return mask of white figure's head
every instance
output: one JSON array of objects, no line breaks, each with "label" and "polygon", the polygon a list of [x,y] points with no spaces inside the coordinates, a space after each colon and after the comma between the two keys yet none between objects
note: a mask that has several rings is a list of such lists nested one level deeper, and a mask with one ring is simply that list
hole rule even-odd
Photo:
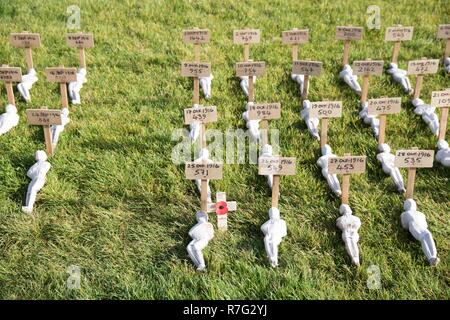
[{"label": "white figure's head", "polygon": [[61,112],[62,115],[67,117],[69,114],[69,109],[67,108],[63,108]]},{"label": "white figure's head", "polygon": [[424,105],[425,104],[423,100],[419,98],[416,98],[412,100],[412,104],[416,107],[420,105]]},{"label": "white figure's head", "polygon": [[197,211],[199,212],[196,212],[196,220],[199,222],[207,222],[208,220],[208,216],[205,212],[201,211]]},{"label": "white figure's head", "polygon": [[360,105],[363,110],[369,109],[368,108],[368,103],[366,100],[364,103],[363,101]]},{"label": "white figure's head", "polygon": [[327,155],[332,153],[332,149],[330,145],[326,144],[325,145],[321,147],[322,156],[323,155]]},{"label": "white figure's head", "polygon": [[32,75],[36,75],[36,70],[33,68],[31,68],[28,70],[28,74]]},{"label": "white figure's head", "polygon": [[385,143],[382,144],[378,146],[380,147],[378,147],[380,152],[385,152],[390,153],[391,151],[391,149],[389,145]]},{"label": "white figure's head", "polygon": [[265,155],[272,155],[273,149],[271,145],[269,144],[265,144],[262,148],[262,153]]},{"label": "white figure's head", "polygon": [[84,68],[81,68],[77,71],[84,76],[86,76],[87,72],[88,71]]},{"label": "white figure's head", "polygon": [[350,65],[346,64],[343,68],[343,71],[352,72],[352,69]]},{"label": "white figure's head", "polygon": [[388,69],[398,69],[398,65],[395,63],[391,62],[390,64],[389,62],[389,66]]},{"label": "white figure's head", "polygon": [[450,57],[446,57],[444,60],[444,62],[446,65],[450,64]]},{"label": "white figure's head", "polygon": [[199,152],[198,157],[203,159],[204,160],[208,160],[209,158],[209,150],[206,148],[201,148]]},{"label": "white figure's head", "polygon": [[443,139],[442,139],[438,141],[437,146],[438,149],[448,149],[449,147],[449,146],[448,142]]},{"label": "white figure's head", "polygon": [[308,100],[304,100],[303,103],[303,108],[306,109],[310,109],[311,105],[311,102]]},{"label": "white figure's head", "polygon": [[45,152],[46,151],[41,150],[37,150],[39,151],[36,151],[35,155],[35,159],[38,161],[46,161],[48,158]]},{"label": "white figure's head", "polygon": [[341,205],[339,209],[340,214],[343,215],[351,215],[352,213],[352,211],[350,207],[348,206],[350,205],[345,204],[341,204]]},{"label": "white figure's head", "polygon": [[280,219],[280,212],[278,208],[273,207],[269,209],[269,218],[272,219]]},{"label": "white figure's head", "polygon": [[193,108],[199,108],[199,104],[193,104]]},{"label": "white figure's head", "polygon": [[12,105],[13,104],[8,104],[5,109],[7,111],[5,112],[11,114],[15,114],[17,113],[17,109],[16,106]]},{"label": "white figure's head", "polygon": [[415,201],[412,199],[408,199],[404,201],[404,207],[405,211],[416,211],[417,206]]},{"label": "white figure's head", "polygon": [[242,116],[244,120],[248,122],[249,120],[248,111],[244,111],[246,112],[243,112]]}]

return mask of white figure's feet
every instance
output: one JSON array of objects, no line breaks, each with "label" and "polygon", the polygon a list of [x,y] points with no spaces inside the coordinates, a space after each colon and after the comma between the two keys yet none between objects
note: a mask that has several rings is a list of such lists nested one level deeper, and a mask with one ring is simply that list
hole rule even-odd
[{"label": "white figure's feet", "polygon": [[437,146],[438,150],[436,154],[435,159],[444,166],[449,167],[450,165],[450,150],[448,142],[442,139],[438,141]]},{"label": "white figure's feet", "polygon": [[73,82],[70,82],[68,86],[69,95],[71,99],[72,104],[77,105],[81,103],[80,92],[80,91],[83,86],[87,81],[87,70],[84,68],[80,68],[77,73],[77,80]]},{"label": "white figure's feet", "polygon": [[199,83],[202,89],[204,95],[207,100],[211,98],[211,91],[212,79],[214,78],[212,74],[209,75],[211,76],[205,77],[200,77],[199,79]]},{"label": "white figure's feet", "polygon": [[353,91],[359,95],[361,95],[361,88],[357,80],[357,75],[353,75],[353,71],[350,65],[345,65],[339,75],[339,78],[343,80]]},{"label": "white figure's feet", "polygon": [[404,92],[410,94],[413,92],[413,88],[411,86],[410,81],[407,75],[407,71],[402,69],[399,69],[397,64],[395,63],[390,63],[388,69],[387,68],[387,73],[391,75],[394,80],[395,81],[401,85]]},{"label": "white figure's feet", "polygon": [[32,68],[28,70],[28,73],[22,76],[22,82],[20,82],[17,86],[19,92],[25,101],[27,102],[31,101],[31,98],[30,91],[34,83],[38,81],[37,73],[35,69],[33,68]]},{"label": "white figure's feet", "polygon": [[19,117],[17,113],[17,109],[14,105],[8,104],[5,109],[6,112],[0,115],[0,135],[4,134],[11,130],[13,128],[18,125],[19,121]]},{"label": "white figure's feet", "polygon": [[320,141],[320,137],[318,129],[319,121],[320,120],[316,117],[310,117],[309,111],[310,111],[311,106],[311,102],[308,100],[304,100],[303,103],[303,108],[300,113],[301,117],[305,122],[309,131],[313,137]]},{"label": "white figure's feet", "polygon": [[414,113],[421,116],[423,120],[428,126],[432,132],[436,137],[439,133],[439,119],[436,113],[435,112],[435,107],[430,106],[432,105],[425,104],[423,100],[419,98],[416,98],[412,100],[412,104],[414,105],[415,109],[414,108]]}]

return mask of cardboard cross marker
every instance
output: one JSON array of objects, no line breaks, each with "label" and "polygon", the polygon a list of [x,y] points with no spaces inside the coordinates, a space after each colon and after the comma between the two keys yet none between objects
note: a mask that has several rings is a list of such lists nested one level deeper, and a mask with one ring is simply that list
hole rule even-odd
[{"label": "cardboard cross marker", "polygon": [[302,60],[293,60],[292,73],[295,74],[299,74],[304,75],[303,92],[301,93],[303,100],[308,100],[309,84],[309,76],[319,76],[322,71],[322,62],[318,61]]},{"label": "cardboard cross marker", "polygon": [[391,62],[396,64],[398,60],[398,56],[402,40],[403,41],[407,41],[412,40],[413,32],[413,27],[404,27],[400,25],[399,25],[395,27],[390,27],[386,29],[385,40],[387,42],[394,42],[394,44]]},{"label": "cardboard cross marker", "polygon": [[41,43],[40,39],[40,35],[37,33],[30,33],[26,31],[21,32],[23,33],[10,33],[10,42],[13,47],[20,48],[24,48],[25,57],[27,65],[28,70],[34,68],[32,52],[32,48],[40,47]]},{"label": "cardboard cross marker", "polygon": [[387,120],[386,116],[389,114],[396,114],[400,113],[401,109],[401,98],[397,97],[393,98],[383,97],[384,98],[372,99],[368,99],[368,116],[379,116],[379,127],[378,144],[380,145],[385,142],[385,133],[387,124]]},{"label": "cardboard cross marker", "polygon": [[237,201],[227,201],[225,192],[217,192],[216,197],[216,203],[208,203],[207,213],[215,212],[217,216],[217,224],[218,230],[222,231],[226,231],[228,228],[227,217],[228,219],[228,212],[237,210]]},{"label": "cardboard cross marker", "polygon": [[366,103],[367,99],[369,87],[369,77],[372,75],[378,75],[376,76],[382,75],[383,69],[384,61],[380,60],[376,61],[372,61],[370,58],[365,61],[354,61],[352,67],[354,75],[358,75],[363,76],[363,80],[362,91],[360,101],[362,103]]},{"label": "cardboard cross marker", "polygon": [[279,119],[281,116],[281,103],[255,103],[250,105],[249,104],[249,108],[248,112],[250,120],[260,120],[260,124],[261,132],[262,138],[261,136],[262,145],[268,144],[268,120],[273,119]]},{"label": "cardboard cross marker", "polygon": [[52,141],[50,126],[53,125],[62,125],[61,110],[50,110],[46,107],[42,107],[41,109],[26,109],[27,120],[29,125],[39,125],[43,126],[46,147],[47,153],[50,156],[54,154],[54,147]]},{"label": "cardboard cross marker", "polygon": [[258,162],[258,174],[267,176],[268,175],[273,175],[272,198],[272,207],[278,208],[279,197],[280,193],[280,175],[295,175],[296,171],[296,157],[288,157],[274,156],[272,157],[259,157]]},{"label": "cardboard cross marker", "polygon": [[299,44],[309,43],[309,29],[304,29],[300,30],[296,28],[292,29],[294,30],[283,31],[282,34],[282,42],[283,44],[287,44],[292,46],[292,60],[294,61],[298,60],[298,54]]},{"label": "cardboard cross marker", "polygon": [[78,33],[70,33],[66,35],[66,42],[68,46],[74,48],[78,48],[79,50],[80,68],[82,68],[86,69],[86,65],[85,50],[87,48],[92,48],[94,45],[94,37],[92,33],[84,33],[80,32]]},{"label": "cardboard cross marker", "polygon": [[450,24],[445,24],[447,25],[439,25],[437,33],[437,38],[440,39],[445,39],[446,41],[446,43],[444,53],[444,58],[446,58],[450,56]]},{"label": "cardboard cross marker", "polygon": [[320,119],[320,144],[322,148],[327,143],[328,121],[329,117],[330,118],[342,117],[342,101],[321,101],[317,102],[312,102],[311,107],[309,111],[309,117],[316,117]]},{"label": "cardboard cross marker", "polygon": [[62,109],[64,108],[68,108],[67,83],[77,81],[77,68],[66,68],[63,66],[59,67],[55,67],[47,68],[45,70],[47,78],[47,81],[52,82],[56,82],[60,84],[60,88],[61,100]]},{"label": "cardboard cross marker", "polygon": [[406,199],[413,199],[414,185],[415,182],[416,168],[429,168],[433,167],[434,154],[434,150],[418,150],[417,148],[413,148],[408,150],[397,150],[395,158],[395,166],[399,168],[408,168],[407,188],[406,195]]},{"label": "cardboard cross marker", "polygon": [[250,57],[250,45],[253,44],[258,43],[260,42],[261,32],[259,29],[246,29],[242,30],[234,30],[233,33],[233,43],[236,44],[243,44],[244,46],[244,62],[249,61]]},{"label": "cardboard cross marker", "polygon": [[432,92],[431,99],[431,107],[441,108],[441,114],[439,127],[439,131],[438,140],[445,140],[445,138],[447,127],[448,112],[450,107],[450,87],[444,91],[436,91]]},{"label": "cardboard cross marker", "polygon": [[2,81],[5,83],[5,87],[7,92],[7,95],[8,103],[15,106],[15,100],[12,83],[15,82],[20,82],[22,81],[22,77],[21,68],[17,67],[10,67],[7,65],[2,65],[0,68],[0,81]]},{"label": "cardboard cross marker", "polygon": [[363,28],[361,27],[343,26],[337,26],[336,29],[336,39],[339,40],[343,40],[344,42],[344,48],[343,55],[342,66],[348,65],[349,59],[350,45],[350,41],[358,41],[362,39],[363,32]]},{"label": "cardboard cross marker", "polygon": [[439,59],[428,59],[425,57],[421,58],[423,59],[410,61],[409,60],[407,74],[410,75],[417,75],[416,82],[414,90],[414,99],[419,98],[423,82],[423,78],[425,74],[432,74],[437,72],[439,63]]},{"label": "cardboard cross marker", "polygon": [[341,200],[342,204],[349,204],[350,177],[351,174],[364,173],[366,168],[366,156],[351,156],[348,152],[342,157],[334,157],[328,158],[328,170],[330,174],[339,174],[343,175],[342,180],[342,193]]},{"label": "cardboard cross marker", "polygon": [[193,104],[199,104],[199,77],[205,77],[210,76],[211,72],[211,65],[208,63],[200,63],[200,44],[209,43],[210,39],[210,34],[208,29],[201,29],[195,28],[191,30],[183,30],[183,39],[184,43],[189,44],[193,44],[194,48],[194,62],[182,62],[182,67],[181,76],[194,77],[194,87]]}]

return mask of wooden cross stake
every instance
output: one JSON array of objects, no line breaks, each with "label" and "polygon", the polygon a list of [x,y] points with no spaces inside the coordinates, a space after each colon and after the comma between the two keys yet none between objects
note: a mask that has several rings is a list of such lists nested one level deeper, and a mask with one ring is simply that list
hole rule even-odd
[{"label": "wooden cross stake", "polygon": [[62,123],[61,110],[50,110],[46,107],[42,107],[41,109],[28,109],[26,110],[28,125],[40,125],[43,127],[47,154],[50,156],[54,154],[54,146],[52,142],[52,139],[50,127],[52,125],[61,125]]},{"label": "wooden cross stake", "polygon": [[249,109],[248,112],[250,120],[260,120],[261,137],[261,141],[263,146],[269,143],[268,134],[268,129],[269,125],[268,120],[277,119],[281,118],[281,104],[276,102],[274,103],[258,103],[249,105]]},{"label": "wooden cross stake", "polygon": [[283,31],[282,34],[282,40],[283,44],[286,44],[291,45],[292,49],[292,61],[294,61],[298,60],[298,53],[299,45],[305,43],[309,42],[309,29],[304,29],[300,30],[296,28],[291,29],[293,30]]},{"label": "wooden cross stake", "polygon": [[324,100],[326,101],[312,102],[309,112],[310,117],[315,118],[320,118],[320,144],[322,148],[327,142],[328,119],[333,118],[342,117],[342,101],[334,101]]},{"label": "wooden cross stake", "polygon": [[367,100],[369,88],[369,77],[372,75],[382,75],[384,62],[381,60],[376,61],[369,59],[362,61],[354,61],[352,69],[353,69],[353,74],[363,76],[363,82],[361,95],[360,102],[364,104]]},{"label": "wooden cross stake", "polygon": [[274,157],[259,157],[258,162],[258,175],[273,175],[272,196],[272,207],[278,208],[279,199],[280,193],[280,175],[295,175],[296,171],[296,158],[290,157],[272,156]]},{"label": "wooden cross stake", "polygon": [[61,104],[62,108],[68,108],[69,104],[68,103],[67,87],[67,83],[77,81],[77,68],[65,68],[63,65],[58,67],[46,68],[45,73],[46,71],[47,80],[50,82],[56,82],[60,84]]},{"label": "wooden cross stake", "polygon": [[292,73],[297,74],[304,75],[303,92],[301,93],[303,101],[304,100],[308,99],[309,85],[309,80],[310,76],[319,76],[322,71],[322,62],[318,61],[312,61],[309,59],[306,60],[294,60],[292,67]]},{"label": "wooden cross stake", "polygon": [[441,110],[439,129],[438,140],[445,140],[446,133],[447,127],[448,113],[450,106],[450,87],[444,91],[433,91],[431,97],[431,106],[442,109]]},{"label": "wooden cross stake", "polygon": [[434,154],[434,150],[418,150],[418,148],[412,148],[407,150],[397,150],[395,158],[395,166],[399,168],[408,168],[407,186],[406,195],[406,199],[413,199],[414,185],[415,184],[416,168],[429,168],[433,166]]},{"label": "wooden cross stake", "polygon": [[400,113],[401,109],[401,97],[390,98],[386,97],[375,99],[368,99],[368,115],[373,116],[378,116],[380,122],[379,126],[378,145],[385,143],[385,134],[387,123],[387,114],[396,114]]},{"label": "wooden cross stake", "polygon": [[10,42],[13,47],[22,48],[24,49],[25,58],[27,65],[28,70],[34,68],[32,50],[34,48],[40,47],[41,44],[40,39],[40,35],[36,33],[31,33],[27,31],[23,31],[22,33],[10,33]]},{"label": "wooden cross stake", "polygon": [[342,62],[342,66],[348,65],[349,64],[350,42],[350,41],[355,40],[360,40],[362,39],[363,29],[362,27],[342,26],[337,26],[336,29],[336,39],[339,40],[343,40],[344,42],[343,57]]},{"label": "wooden cross stake", "polygon": [[350,177],[351,174],[361,173],[365,173],[366,163],[366,156],[352,156],[348,153],[345,153],[343,157],[332,157],[328,159],[328,170],[330,174],[342,174],[342,193],[341,200],[342,204],[349,204]]},{"label": "wooden cross stake", "polygon": [[237,210],[237,201],[227,201],[225,192],[217,192],[216,197],[216,203],[208,203],[207,213],[215,212],[217,216],[217,222],[218,230],[222,231],[226,231],[228,228],[227,217],[228,219],[228,212]]},{"label": "wooden cross stake", "polygon": [[444,55],[444,59],[449,57],[450,55],[450,24],[445,24],[447,25],[439,25],[438,27],[437,34],[437,38],[440,39],[444,39],[446,44],[445,46]]},{"label": "wooden cross stake", "polygon": [[77,33],[70,33],[66,35],[66,42],[69,47],[76,48],[80,51],[79,52],[80,67],[85,69],[86,68],[86,64],[85,49],[88,48],[92,48],[94,45],[94,38],[92,33],[85,33],[79,32]]},{"label": "wooden cross stake", "polygon": [[414,99],[419,98],[422,87],[424,75],[429,74],[436,73],[438,69],[439,59],[428,59],[424,57],[418,60],[409,61],[408,66],[407,74],[412,75],[417,75],[416,80],[414,91]]},{"label": "wooden cross stake", "polygon": [[13,88],[13,82],[20,82],[22,81],[22,77],[21,68],[17,67],[10,67],[7,65],[2,65],[0,68],[0,81],[4,81],[7,94],[8,103],[15,106],[15,100]]},{"label": "wooden cross stake", "polygon": [[385,41],[391,42],[394,42],[392,57],[391,62],[396,64],[398,60],[398,56],[402,41],[407,41],[412,39],[413,31],[413,27],[404,27],[400,25],[393,27],[386,28]]}]

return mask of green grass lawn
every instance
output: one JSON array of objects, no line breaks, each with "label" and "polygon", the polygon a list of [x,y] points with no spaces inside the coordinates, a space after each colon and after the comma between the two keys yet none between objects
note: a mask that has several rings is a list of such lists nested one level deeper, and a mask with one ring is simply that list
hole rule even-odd
[{"label": "green grass lawn", "polygon": [[[365,26],[366,7],[375,3],[381,7],[381,30],[365,30],[363,41],[352,43],[350,61],[369,58],[389,61],[393,44],[383,42],[385,28],[397,24],[415,27],[413,40],[403,44],[399,55],[399,66],[406,69],[407,61],[423,57],[442,58],[443,42],[435,39],[437,25],[449,22],[449,0],[389,1],[248,1],[180,1],[9,0],[0,2],[0,62],[25,68],[23,51],[9,46],[9,33],[25,30],[41,33],[42,47],[33,51],[39,82],[31,89],[32,101],[28,106],[16,95],[20,118],[19,126],[0,138],[0,299],[96,299],[100,298],[151,299],[448,299],[450,295],[450,170],[441,166],[417,171],[415,195],[419,210],[425,213],[442,262],[435,268],[428,266],[419,244],[399,225],[404,197],[398,194],[376,160],[376,142],[369,128],[358,119],[358,97],[338,79],[343,43],[334,39],[335,25]],[[192,80],[179,76],[180,62],[194,58],[192,47],[182,44],[181,31],[195,26],[210,29],[211,43],[202,47],[202,60],[212,62],[214,76],[212,105],[218,105],[219,120],[207,127],[217,129],[246,128],[242,118],[245,98],[234,75],[234,63],[242,58],[242,46],[232,44],[232,30],[248,27],[262,29],[262,43],[252,46],[251,57],[267,63],[266,75],[258,79],[255,89],[257,101],[278,101],[282,103],[282,119],[271,122],[271,127],[280,129],[281,154],[298,157],[297,175],[282,178],[280,211],[288,226],[288,235],[280,246],[280,266],[276,270],[268,266],[260,227],[266,220],[270,202],[270,193],[263,177],[257,176],[257,165],[225,165],[223,179],[212,183],[213,190],[227,191],[228,199],[238,201],[238,211],[229,216],[229,232],[216,235],[206,250],[207,273],[198,274],[187,256],[188,230],[195,224],[195,213],[199,208],[199,195],[193,182],[185,179],[183,167],[171,163],[172,148],[180,141],[171,141],[172,130],[184,127],[182,109],[191,106]],[[368,156],[367,173],[351,177],[350,205],[361,220],[360,245],[362,264],[358,269],[350,264],[339,231],[335,225],[340,201],[332,195],[316,164],[320,154],[319,145],[310,135],[301,119],[298,87],[290,80],[291,60],[290,46],[281,45],[281,32],[295,27],[310,29],[310,43],[301,46],[299,56],[325,62],[323,73],[311,81],[310,100],[317,101],[327,98],[344,101],[344,116],[329,123],[329,142],[338,155],[346,152]],[[78,52],[65,45],[67,5],[80,5],[82,31],[94,32],[96,45],[87,51],[88,82],[82,90],[82,106],[71,106],[71,121],[62,135],[44,188],[40,193],[32,217],[20,212],[28,181],[26,171],[34,162],[34,151],[45,148],[42,128],[26,126],[25,109],[43,106],[60,108],[59,86],[45,81],[44,68],[57,65],[78,66]],[[388,117],[387,141],[393,150],[412,147],[435,149],[436,139],[413,109],[408,97],[385,75],[370,79],[369,98],[402,96],[402,113]],[[450,87],[441,65],[439,73],[425,77],[421,98],[428,102],[432,91]],[[81,267],[81,289],[66,289],[67,268],[70,264]],[[381,271],[381,289],[367,289],[367,267],[377,264]],[[6,104],[6,91],[1,89],[0,112]]]}]

